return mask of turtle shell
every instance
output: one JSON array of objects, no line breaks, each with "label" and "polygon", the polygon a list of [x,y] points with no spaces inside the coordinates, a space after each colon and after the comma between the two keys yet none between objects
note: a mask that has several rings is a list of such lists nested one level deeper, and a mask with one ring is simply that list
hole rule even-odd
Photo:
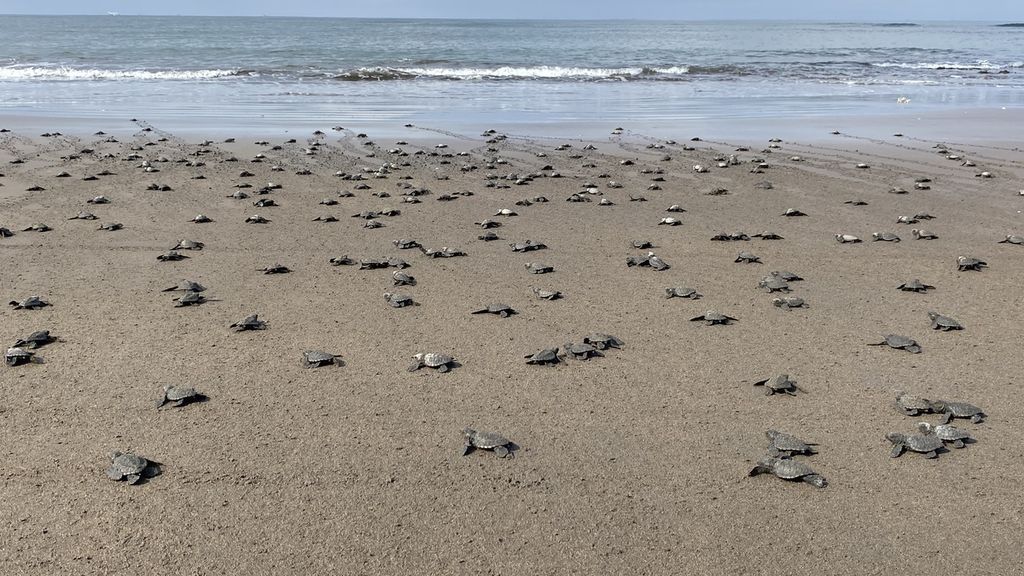
[{"label": "turtle shell", "polygon": [[592,333],[583,338],[583,342],[590,344],[597,348],[599,350],[603,350],[609,348],[621,348],[625,343],[620,339],[611,335],[600,333]]},{"label": "turtle shell", "polygon": [[303,353],[305,363],[307,367],[317,367],[335,363],[335,355],[325,352],[317,350],[310,350]]},{"label": "turtle shell", "polygon": [[510,444],[509,440],[503,436],[497,433],[484,431],[478,431],[466,428],[463,433],[466,439],[472,447],[486,450],[490,450],[502,446]]},{"label": "turtle shell", "polygon": [[944,411],[949,413],[956,417],[966,418],[985,413],[982,409],[974,405],[964,402],[942,402],[942,406],[944,407]]},{"label": "turtle shell", "polygon": [[424,353],[420,359],[423,364],[428,367],[435,368],[449,364],[454,361],[453,357],[449,355],[441,353]]},{"label": "turtle shell", "polygon": [[932,428],[934,433],[940,440],[947,441],[965,440],[972,439],[972,436],[966,431],[951,425],[937,425]]},{"label": "turtle shell", "polygon": [[5,355],[5,363],[10,366],[16,366],[30,361],[34,355],[34,352],[17,347],[7,348]]},{"label": "turtle shell", "polygon": [[772,465],[772,470],[773,474],[782,479],[793,480],[814,474],[814,470],[809,466],[800,461],[784,458],[775,459]]},{"label": "turtle shell", "polygon": [[112,454],[110,467],[107,470],[107,474],[111,479],[118,480],[124,479],[125,477],[141,475],[144,470],[149,466],[149,462],[144,458],[131,453],[124,453],[116,452]]},{"label": "turtle shell", "polygon": [[557,362],[559,360],[558,355],[558,348],[548,348],[539,351],[531,355],[526,355],[527,363],[533,364]]},{"label": "turtle shell", "polygon": [[806,443],[794,436],[773,430],[769,430],[765,433],[770,443],[770,447],[781,452],[789,452],[807,454],[813,453],[813,449]]},{"label": "turtle shell", "polygon": [[195,398],[197,394],[196,390],[192,387],[178,386],[164,386],[164,394],[166,399],[171,402],[176,402],[187,399]]},{"label": "turtle shell", "polygon": [[906,436],[904,443],[907,449],[915,452],[924,453],[932,452],[943,447],[943,441],[934,434],[914,434]]},{"label": "turtle shell", "polygon": [[899,407],[904,410],[909,411],[930,412],[932,409],[930,402],[926,399],[908,394],[903,392],[898,392],[896,398],[896,402]]}]

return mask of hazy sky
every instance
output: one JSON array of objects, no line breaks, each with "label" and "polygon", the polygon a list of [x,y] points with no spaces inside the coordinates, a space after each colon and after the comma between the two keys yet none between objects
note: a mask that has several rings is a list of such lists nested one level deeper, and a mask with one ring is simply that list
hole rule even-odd
[{"label": "hazy sky", "polygon": [[111,10],[125,14],[242,15],[368,17],[509,18],[622,18],[691,20],[698,19],[799,19],[841,21],[912,21],[943,20],[1024,21],[1024,0],[670,0],[313,0],[0,0],[0,13],[31,14],[103,14]]}]

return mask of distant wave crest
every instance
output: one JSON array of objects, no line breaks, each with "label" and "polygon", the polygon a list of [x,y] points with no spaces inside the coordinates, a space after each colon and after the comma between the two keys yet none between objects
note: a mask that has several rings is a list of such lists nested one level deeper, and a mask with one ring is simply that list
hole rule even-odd
[{"label": "distant wave crest", "polygon": [[727,65],[717,66],[678,66],[647,66],[612,68],[567,67],[559,66],[515,66],[446,68],[442,67],[364,67],[345,71],[335,75],[333,79],[343,81],[432,79],[443,80],[559,80],[579,81],[679,80],[691,75],[714,75],[719,74],[746,75],[745,71],[739,67]]},{"label": "distant wave crest", "polygon": [[254,71],[224,70],[220,69],[204,70],[167,70],[161,71],[135,70],[82,69],[67,67],[25,66],[0,67],[0,81],[25,80],[182,80],[201,80],[243,75],[252,75]]},{"label": "distant wave crest", "polygon": [[916,63],[904,62],[887,62],[875,63],[874,66],[885,68],[893,68],[923,70],[923,69],[938,70],[999,70],[1009,68],[1019,68],[1024,67],[1024,62],[1019,61],[1006,64],[994,64],[988,61],[983,60],[972,63],[948,62],[920,62]]}]

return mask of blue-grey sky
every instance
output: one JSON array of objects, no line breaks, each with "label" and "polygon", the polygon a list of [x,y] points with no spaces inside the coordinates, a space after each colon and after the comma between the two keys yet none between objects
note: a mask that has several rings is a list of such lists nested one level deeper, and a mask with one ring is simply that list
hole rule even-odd
[{"label": "blue-grey sky", "polygon": [[977,20],[1001,22],[1024,21],[1024,0],[654,0],[290,0],[1,0],[0,13],[17,14],[103,14],[111,10],[123,14],[168,15],[215,15],[450,18],[552,18],[663,19],[684,20],[707,19],[796,19],[842,21],[878,21]]}]

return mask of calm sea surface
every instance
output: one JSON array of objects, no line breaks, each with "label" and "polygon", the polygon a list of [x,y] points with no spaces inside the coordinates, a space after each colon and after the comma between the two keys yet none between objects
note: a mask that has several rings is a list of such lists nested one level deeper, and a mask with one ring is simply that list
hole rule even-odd
[{"label": "calm sea surface", "polygon": [[97,119],[134,117],[203,126],[236,127],[415,123],[451,126],[533,125],[668,124],[700,119],[801,118],[884,113],[896,108],[901,97],[920,110],[1024,106],[1024,28],[980,23],[865,24],[861,23],[407,20],[89,16],[0,16],[0,115]]}]

